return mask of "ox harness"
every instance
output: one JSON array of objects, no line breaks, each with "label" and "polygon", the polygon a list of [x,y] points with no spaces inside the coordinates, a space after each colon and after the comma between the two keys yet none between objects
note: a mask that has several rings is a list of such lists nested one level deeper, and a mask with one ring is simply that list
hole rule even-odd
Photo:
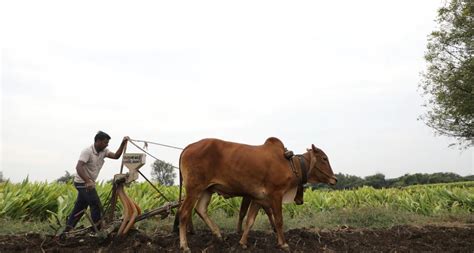
[{"label": "ox harness", "polygon": [[[290,167],[294,174],[297,179],[299,179],[296,196],[295,196],[294,200],[297,205],[299,205],[303,204],[303,196],[304,190],[303,185],[307,183],[307,173],[308,173],[306,165],[305,158],[301,155],[294,155],[292,151],[285,150],[285,156],[289,161]],[[298,165],[301,172],[301,176],[299,176],[296,167]],[[300,162],[295,164],[295,160],[297,160]]]}]

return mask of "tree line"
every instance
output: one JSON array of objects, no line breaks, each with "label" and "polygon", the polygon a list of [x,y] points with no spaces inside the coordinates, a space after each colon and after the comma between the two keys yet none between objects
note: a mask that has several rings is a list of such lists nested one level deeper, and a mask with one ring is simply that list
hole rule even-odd
[{"label": "tree line", "polygon": [[[396,178],[386,179],[384,174],[380,173],[364,177],[340,173],[335,174],[338,180],[336,185],[330,187],[324,184],[314,184],[309,187],[316,189],[328,188],[340,190],[345,189],[355,189],[364,186],[370,186],[377,189],[383,188],[402,187],[414,185],[460,182],[465,181],[474,181],[474,175],[465,176],[461,176],[455,173],[447,172],[439,172],[430,174],[424,173],[406,174]],[[176,173],[173,171],[174,167],[172,164],[162,161],[158,161],[152,164],[152,180],[163,185],[173,185],[174,178],[176,177]],[[74,175],[66,171],[64,175],[54,181],[60,183],[72,183]],[[8,180],[3,177],[3,174],[0,170],[0,183]]]},{"label": "tree line", "polygon": [[[331,187],[333,189],[353,189],[365,186],[370,186],[378,189],[382,188],[403,187],[413,185],[417,185],[441,183],[446,183],[466,181],[474,181],[474,175],[465,176],[461,176],[455,173],[444,172],[430,174],[424,173],[406,174],[396,178],[386,179],[384,174],[380,173],[364,177],[360,177],[353,175],[338,173],[336,175],[338,181],[336,185]],[[311,187],[316,189],[321,188],[329,188],[327,185],[321,184],[311,185]]]}]

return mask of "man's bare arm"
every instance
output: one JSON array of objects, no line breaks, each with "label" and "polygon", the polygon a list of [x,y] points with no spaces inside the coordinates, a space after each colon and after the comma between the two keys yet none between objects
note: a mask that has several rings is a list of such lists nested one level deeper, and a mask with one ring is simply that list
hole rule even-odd
[{"label": "man's bare arm", "polygon": [[118,149],[115,153],[111,152],[110,151],[107,155],[108,158],[115,159],[119,159],[121,156],[123,152],[125,145],[129,138],[127,135],[126,137],[124,137],[120,146]]}]

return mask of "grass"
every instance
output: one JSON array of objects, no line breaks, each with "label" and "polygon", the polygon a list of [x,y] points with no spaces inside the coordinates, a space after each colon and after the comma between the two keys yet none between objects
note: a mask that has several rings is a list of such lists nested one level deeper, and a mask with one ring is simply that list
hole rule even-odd
[{"label": "grass", "polygon": [[39,233],[50,234],[54,233],[53,229],[50,227],[50,223],[46,221],[26,221],[18,219],[2,218],[0,221],[0,234],[5,235],[10,235],[22,233]]},{"label": "grass", "polygon": [[[448,211],[454,213],[461,211],[468,213],[474,212],[474,185],[468,181],[462,183],[416,186],[399,189],[395,188],[385,189],[374,189],[370,187],[363,187],[358,189],[334,191],[326,190],[315,190],[307,189],[305,193],[305,200],[303,205],[284,205],[283,214],[296,218],[305,217],[316,212],[329,212],[349,210],[390,208],[394,211],[407,212],[430,216]],[[0,183],[0,218],[9,218],[26,220],[31,219],[50,220],[55,219],[64,220],[73,208],[77,193],[72,185],[65,184],[31,183],[26,180],[20,184]],[[155,193],[149,184],[137,183],[127,187],[127,193],[144,211],[151,210],[164,205],[166,201]],[[226,216],[237,216],[241,199],[237,198],[225,199],[215,195],[209,206],[209,214],[224,212]],[[97,184],[99,195],[104,205],[108,199],[111,189],[111,184]],[[177,199],[178,190],[177,186],[169,187],[160,186],[162,192],[171,199]]]},{"label": "grass", "polygon": [[[461,183],[414,186],[398,189],[394,188],[377,190],[370,187],[363,187],[359,189],[334,191],[308,189],[305,193],[305,204],[299,206],[292,204],[284,205],[283,209],[285,230],[296,228],[337,228],[343,226],[362,228],[386,228],[396,225],[418,225],[455,222],[462,223],[474,223],[474,182],[461,182]],[[63,224],[72,207],[77,194],[72,185],[62,184],[30,183],[26,180],[20,184],[0,183],[0,234],[23,233],[30,232],[51,234],[58,230],[57,219]],[[241,198],[224,199],[220,197],[214,197],[209,207],[209,215],[224,232],[235,232]],[[159,198],[147,184],[137,183],[127,189],[128,194],[137,202],[144,211],[154,209],[164,204],[163,198]],[[158,217],[139,222],[135,227],[148,233],[161,232],[168,233],[173,230],[174,214],[162,220]],[[258,216],[253,228],[255,230],[271,230],[266,214],[262,211]],[[98,190],[103,202],[107,199],[111,189],[111,184],[98,184]],[[178,187],[160,187],[164,194],[172,199],[177,199]],[[196,229],[209,229],[195,214],[194,219]],[[83,219],[82,225],[89,226],[88,222]]]},{"label": "grass", "polygon": [[[294,219],[285,214],[284,221],[285,230],[299,228],[335,229],[344,226],[356,228],[388,228],[398,225],[413,225],[420,226],[430,224],[464,223],[474,223],[474,213],[444,213],[428,216],[418,214],[404,211],[393,210],[386,208],[361,208],[359,209],[337,210],[332,211],[314,212]],[[54,234],[55,232],[48,221],[23,221],[19,219],[2,218],[0,221],[0,234],[36,233],[45,234]],[[171,215],[166,218],[162,219],[158,216],[139,222],[134,226],[147,234],[162,233],[171,233],[173,229],[174,215]],[[221,230],[226,233],[235,233],[238,217],[236,216],[228,216],[224,211],[218,211],[209,215],[215,221]],[[267,218],[264,212],[260,212],[252,229],[253,230],[259,230],[270,231],[271,229]],[[193,218],[194,225],[196,230],[208,230],[207,225],[195,214]],[[89,226],[86,222],[82,221],[79,225]]]},{"label": "grass", "polygon": [[[302,228],[326,228],[330,229],[344,226],[362,228],[386,228],[398,225],[403,225],[412,224],[421,225],[429,223],[440,223],[451,222],[472,223],[474,220],[474,214],[458,213],[460,214],[447,213],[430,216],[426,216],[409,212],[393,210],[382,208],[369,209],[365,208],[360,209],[340,210],[318,212],[312,213],[296,218],[292,218],[288,215],[284,215],[284,223],[285,229]],[[211,218],[216,221],[221,228],[226,231],[235,231],[238,217],[229,217],[218,213],[211,215]],[[252,229],[261,230],[267,230],[271,229],[266,215],[262,212],[260,212]],[[198,218],[195,218],[196,227],[205,229],[206,225]]]}]

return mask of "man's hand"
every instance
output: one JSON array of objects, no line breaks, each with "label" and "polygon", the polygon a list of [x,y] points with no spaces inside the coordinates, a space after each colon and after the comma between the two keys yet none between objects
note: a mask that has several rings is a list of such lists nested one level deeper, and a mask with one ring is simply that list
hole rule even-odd
[{"label": "man's hand", "polygon": [[124,136],[120,146],[116,152],[115,153],[111,152],[105,155],[109,158],[114,159],[119,159],[121,156],[127,143],[130,139],[130,137],[128,136]]},{"label": "man's hand", "polygon": [[124,143],[130,140],[129,136],[124,136],[126,137],[123,137],[122,143]]},{"label": "man's hand", "polygon": [[89,180],[89,181],[85,183],[85,186],[87,191],[91,190],[95,188],[95,182],[91,180]]}]

